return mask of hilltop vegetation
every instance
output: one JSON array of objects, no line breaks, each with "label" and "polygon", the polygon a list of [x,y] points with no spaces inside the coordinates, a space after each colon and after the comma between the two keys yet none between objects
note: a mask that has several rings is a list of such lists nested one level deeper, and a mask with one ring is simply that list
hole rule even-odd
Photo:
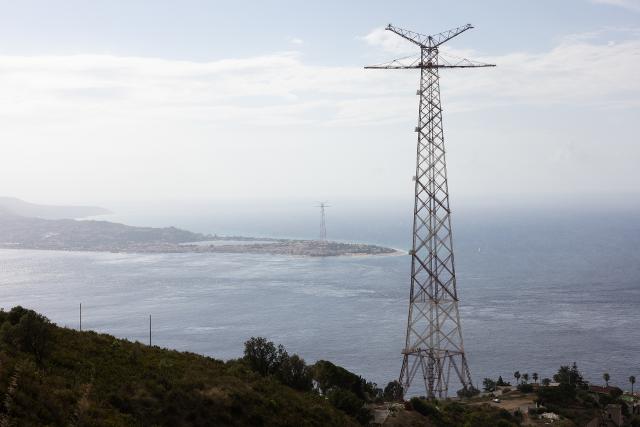
[{"label": "hilltop vegetation", "polygon": [[333,406],[328,400],[314,392],[300,390],[283,384],[279,378],[255,372],[250,363],[244,360],[221,361],[190,353],[182,353],[118,339],[108,335],[59,328],[37,313],[18,307],[8,312],[0,312],[0,425],[69,425],[84,426],[165,425],[169,426],[204,425],[238,426],[243,425],[315,426],[324,425],[347,426],[359,425],[356,420]]},{"label": "hilltop vegetation", "polygon": [[[562,367],[554,377],[559,386],[536,385],[535,390],[520,388],[512,392],[545,406],[533,412],[506,410],[485,396],[459,401],[429,401],[415,397],[403,402],[400,383],[392,381],[383,389],[346,369],[324,360],[309,365],[297,354],[289,354],[284,347],[259,337],[247,339],[242,358],[225,362],[196,354],[163,349],[92,332],[82,332],[58,327],[36,312],[18,306],[8,312],[0,311],[0,426],[131,426],[349,426],[368,425],[380,413],[386,417],[384,426],[483,427],[513,427],[525,424],[542,425],[538,415],[544,411],[552,411],[564,417],[561,425],[582,425],[600,414],[608,404],[622,404],[621,392],[597,396],[589,392],[576,367]],[[624,412],[629,426],[640,425],[634,416]]]}]

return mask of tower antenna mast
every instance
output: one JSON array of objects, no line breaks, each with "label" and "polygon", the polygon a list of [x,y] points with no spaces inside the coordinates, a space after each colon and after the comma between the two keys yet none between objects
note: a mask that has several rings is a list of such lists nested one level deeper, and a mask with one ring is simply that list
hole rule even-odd
[{"label": "tower antenna mast", "polygon": [[320,232],[319,241],[322,242],[326,242],[326,230],[325,209],[331,206],[326,203],[328,202],[317,202],[319,203],[319,205],[315,206],[320,208],[321,215]]},{"label": "tower antenna mast", "polygon": [[446,68],[463,68],[492,67],[496,65],[476,62],[460,58],[449,59],[438,50],[441,45],[473,27],[469,24],[434,35],[425,35],[393,26],[389,24],[386,29],[414,44],[420,49],[419,57],[398,59],[386,63],[364,67],[368,69],[420,69],[419,106],[418,126],[414,129],[418,133],[415,181],[415,200],[413,216],[413,237],[411,254],[411,278],[409,310],[405,344],[400,379],[405,394],[409,390],[418,373],[422,376],[428,398],[442,398],[447,396],[452,370],[465,391],[473,387],[464,349],[458,306],[459,301],[456,286],[446,165],[439,83],[439,70]]}]

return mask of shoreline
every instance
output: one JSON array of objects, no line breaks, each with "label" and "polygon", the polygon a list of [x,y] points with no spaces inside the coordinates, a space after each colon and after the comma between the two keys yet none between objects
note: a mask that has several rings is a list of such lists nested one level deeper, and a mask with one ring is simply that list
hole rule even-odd
[{"label": "shoreline", "polygon": [[312,240],[275,238],[271,237],[224,236],[196,233],[174,227],[157,228],[151,227],[138,227],[104,221],[85,220],[81,221],[68,219],[58,220],[50,220],[0,213],[0,247],[10,249],[54,250],[71,251],[125,253],[245,253],[319,257],[365,255],[389,255],[397,253],[395,249],[370,244]]},{"label": "shoreline", "polygon": [[[230,246],[226,245],[212,246],[200,246],[180,244],[174,246],[152,249],[122,248],[118,249],[100,248],[66,248],[25,246],[21,244],[12,244],[0,243],[0,250],[30,251],[74,252],[79,253],[101,253],[143,255],[162,254],[243,254],[300,257],[309,258],[349,257],[353,258],[364,257],[377,257],[404,256],[407,252],[392,248],[362,244],[340,243],[340,245],[351,246],[363,246],[381,250],[369,253],[365,252],[339,251],[331,253],[286,250],[281,247],[273,249],[266,246],[277,246],[272,243],[258,245],[264,247],[259,250],[248,245]],[[315,242],[313,241],[278,241],[284,243]]]}]

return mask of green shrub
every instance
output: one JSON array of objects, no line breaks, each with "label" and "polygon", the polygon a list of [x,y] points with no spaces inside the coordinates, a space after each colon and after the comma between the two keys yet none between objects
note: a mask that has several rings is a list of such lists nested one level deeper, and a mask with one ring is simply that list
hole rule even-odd
[{"label": "green shrub", "polygon": [[252,337],[247,341],[245,343],[244,354],[244,358],[252,369],[264,376],[275,373],[280,362],[280,359],[285,349],[281,346],[277,349],[274,343],[262,337]]},{"label": "green shrub", "polygon": [[618,399],[619,397],[623,395],[623,390],[617,387],[611,387],[610,392],[609,392],[612,398],[614,399]]},{"label": "green shrub", "polygon": [[483,388],[485,392],[492,392],[496,390],[497,382],[489,378],[485,378],[483,381]]},{"label": "green shrub", "polygon": [[330,403],[336,408],[355,418],[361,425],[367,425],[373,418],[372,414],[364,405],[364,401],[360,399],[352,392],[348,390],[340,388],[334,388],[327,393],[327,397]]},{"label": "green shrub", "polygon": [[[38,314],[20,307],[7,312],[0,312],[2,345],[0,352],[0,421],[9,425],[83,425],[100,426],[145,425],[197,426],[216,425],[235,426],[252,425],[322,426],[327,425],[354,426],[361,420],[366,420],[368,412],[360,400],[358,411],[351,417],[332,406],[325,398],[314,393],[295,390],[282,384],[282,380],[275,375],[262,376],[250,368],[247,360],[223,362],[207,357],[148,346],[93,332],[81,332],[57,327]],[[292,378],[298,378],[305,361],[292,355],[288,360]],[[45,354],[39,366],[30,354]],[[44,353],[41,346],[43,336],[47,338]]]},{"label": "green shrub", "polygon": [[457,391],[457,393],[458,397],[463,398],[471,398],[479,394],[480,392],[479,390],[472,386],[468,387],[464,387],[464,388]]},{"label": "green shrub", "polygon": [[529,393],[533,392],[533,386],[532,384],[524,383],[520,383],[517,388],[520,392],[525,393]]},{"label": "green shrub", "polygon": [[282,383],[297,390],[306,391],[310,391],[312,388],[312,380],[310,370],[305,363],[305,361],[297,355],[295,353],[294,355],[281,358],[276,376]]},{"label": "green shrub", "polygon": [[347,370],[328,361],[320,360],[311,367],[312,377],[318,384],[321,392],[325,395],[330,389],[337,388],[341,388],[350,391],[356,395],[360,400],[367,400],[367,391],[369,384],[361,377],[352,373]]},{"label": "green shrub", "polygon": [[410,401],[411,405],[414,410],[424,416],[432,418],[437,418],[440,414],[439,409],[432,403],[414,396]]},{"label": "green shrub", "polygon": [[538,389],[537,393],[539,401],[546,406],[549,403],[554,404],[565,405],[574,401],[576,397],[577,392],[575,387],[567,383],[562,383],[556,387],[542,387]]},{"label": "green shrub", "polygon": [[399,381],[395,380],[388,383],[384,390],[384,399],[388,401],[401,401],[403,398],[404,391],[402,386]]},{"label": "green shrub", "polygon": [[12,344],[20,351],[32,354],[37,362],[42,364],[43,358],[49,354],[51,347],[51,332],[52,326],[49,320],[45,317],[31,310],[27,310],[21,307],[16,307],[9,312],[6,320],[0,328],[0,339],[7,344]]}]

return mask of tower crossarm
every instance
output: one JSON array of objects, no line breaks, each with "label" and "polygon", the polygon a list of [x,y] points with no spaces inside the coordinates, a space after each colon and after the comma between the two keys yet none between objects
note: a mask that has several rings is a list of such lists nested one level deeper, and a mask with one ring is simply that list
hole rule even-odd
[{"label": "tower crossarm", "polygon": [[468,24],[439,33],[432,35],[426,35],[394,26],[389,24],[385,29],[394,33],[402,37],[408,41],[424,48],[430,49],[435,48],[466,31],[473,28],[472,24]]},{"label": "tower crossarm", "polygon": [[455,37],[468,30],[474,27],[470,24],[466,24],[466,25],[448,30],[440,33],[429,36],[429,40],[431,41],[431,45],[428,47],[437,47],[443,44],[449,40]]},{"label": "tower crossarm", "polygon": [[477,61],[473,61],[465,58],[447,58],[448,55],[439,54],[436,58],[424,61],[421,57],[406,57],[397,59],[384,63],[373,65],[365,66],[364,69],[415,69],[456,68],[470,68],[495,67],[495,64],[490,64]]},{"label": "tower crossarm", "polygon": [[392,32],[417,45],[423,48],[427,48],[431,36],[426,35],[422,34],[412,31],[393,26],[392,24],[388,24],[388,25],[385,29]]}]

